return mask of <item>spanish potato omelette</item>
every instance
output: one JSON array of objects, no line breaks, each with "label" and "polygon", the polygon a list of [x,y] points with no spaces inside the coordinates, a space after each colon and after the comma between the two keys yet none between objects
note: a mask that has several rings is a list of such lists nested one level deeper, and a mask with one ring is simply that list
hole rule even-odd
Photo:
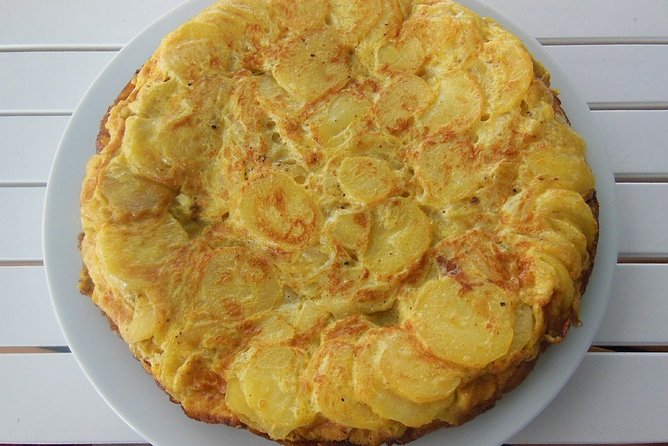
[{"label": "spanish potato omelette", "polygon": [[501,394],[522,380],[541,351],[564,337],[576,314],[596,252],[597,212],[593,177],[586,162],[584,141],[569,127],[546,72],[517,39],[494,22],[450,1],[319,1],[240,0],[217,2],[167,37],[126,88],[103,121],[96,154],[89,163],[81,195],[84,269],[80,286],[104,312],[135,355],[164,390],[194,419],[245,427],[279,442],[305,444],[406,442],[440,426],[461,424],[494,404]]}]

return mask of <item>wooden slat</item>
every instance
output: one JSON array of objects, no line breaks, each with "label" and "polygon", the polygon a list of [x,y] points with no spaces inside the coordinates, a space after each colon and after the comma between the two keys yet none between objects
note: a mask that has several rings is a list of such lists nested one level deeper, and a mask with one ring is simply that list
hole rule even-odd
[{"label": "wooden slat", "polygon": [[[2,112],[35,112],[57,113],[72,112],[85,92],[101,70],[112,58],[115,52],[10,52],[0,54],[0,107]],[[129,73],[128,79],[133,73]]]},{"label": "wooden slat", "polygon": [[25,266],[21,267],[0,267],[0,309],[0,347],[7,346],[17,347],[50,346],[64,346],[66,343],[56,319],[50,300],[46,282],[44,268],[40,266]]},{"label": "wooden slat", "polygon": [[[587,102],[597,104],[612,104],[616,106],[620,103],[638,104],[645,106],[668,104],[668,83],[663,75],[668,69],[668,45],[583,45],[579,46],[551,46],[545,48],[569,74]],[[18,52],[0,53],[0,79],[4,79],[0,86],[0,112],[5,113],[13,111],[21,112],[38,110],[63,112],[73,110],[90,84],[114,54],[113,52],[66,52]],[[128,72],[128,79],[134,73]]]},{"label": "wooden slat", "polygon": [[[80,45],[117,46],[124,44],[154,19],[179,4],[182,0],[144,0],[140,2],[129,0],[118,0],[111,2],[76,0],[61,0],[57,2],[45,2],[38,0],[0,0],[0,47],[42,46],[49,45],[72,46]],[[578,41],[662,41],[668,39],[668,4],[663,0],[485,0],[488,4],[520,24],[532,35],[547,41],[568,39]]]},{"label": "wooden slat", "polygon": [[668,303],[668,264],[619,264],[616,269],[610,301],[604,318],[594,340],[594,344],[606,346],[645,345],[655,346],[668,345],[668,326],[665,322],[665,310]]},{"label": "wooden slat", "polygon": [[10,187],[8,188],[0,188],[0,225],[0,261],[32,261],[42,259],[41,235],[42,210],[45,192],[45,187]]},{"label": "wooden slat", "polygon": [[[668,183],[651,183],[627,184],[623,183],[616,186],[620,226],[620,256],[645,256],[649,257],[668,256],[668,233],[665,229],[666,213],[668,206]],[[10,188],[0,188],[0,208],[7,211],[0,214],[0,233],[6,236],[0,239],[0,260],[32,260],[41,259],[41,242],[40,237],[41,229],[42,207],[44,196],[44,188],[34,187],[14,187]]]},{"label": "wooden slat", "polygon": [[0,140],[0,184],[39,183],[45,183],[47,179],[52,160],[58,147],[58,143],[69,118],[68,116],[0,116],[0,135],[4,135]]},{"label": "wooden slat", "polygon": [[[665,378],[665,372],[668,368],[668,354],[589,353],[573,378],[550,406],[535,420],[513,439],[511,443],[599,443],[660,442],[668,438],[668,424],[663,422],[665,413],[668,413],[668,382]],[[77,367],[71,354],[31,354],[27,355],[0,355],[0,377],[4,391],[0,404],[0,442],[51,443],[142,442],[142,438],[124,425],[95,392]]]},{"label": "wooden slat", "polygon": [[649,443],[666,441],[668,437],[668,423],[664,422],[668,407],[668,381],[665,376],[668,365],[668,354],[659,353],[645,354],[594,353],[587,355],[583,363],[569,383],[548,408],[510,442],[515,443]]},{"label": "wooden slat", "polygon": [[120,46],[126,43],[156,18],[183,2],[185,0],[116,0],[109,2],[98,0],[63,0],[55,1],[29,0],[0,0],[0,44],[0,48],[32,45],[37,46],[74,46],[78,45],[95,46]]},{"label": "wooden slat", "polygon": [[140,442],[145,441],[121,420],[98,395],[76,363],[72,354],[49,353],[45,354],[0,355],[0,380],[3,384],[3,397],[0,401],[0,443],[79,443],[102,442]]},{"label": "wooden slat", "polygon": [[668,183],[648,184],[617,184],[616,190],[619,219],[620,239],[619,248],[620,256],[653,257],[659,256],[664,258],[668,253],[668,231],[666,231],[666,218],[668,214]]},{"label": "wooden slat", "polygon": [[484,1],[513,20],[529,33],[543,41],[608,42],[630,41],[634,42],[651,41],[668,41],[668,3],[664,0],[530,0],[486,0]]},{"label": "wooden slat", "polygon": [[668,173],[668,110],[654,110],[652,111],[597,111],[592,113],[605,142],[611,167],[616,176],[624,178],[637,178],[657,176],[665,177]]},{"label": "wooden slat", "polygon": [[581,45],[579,46],[553,46],[545,47],[546,51],[559,63],[576,85],[587,102],[598,107],[611,105],[616,108],[619,104],[626,103],[645,105],[657,104],[663,107],[668,101],[668,82],[665,82],[665,73],[668,68],[668,45]]}]

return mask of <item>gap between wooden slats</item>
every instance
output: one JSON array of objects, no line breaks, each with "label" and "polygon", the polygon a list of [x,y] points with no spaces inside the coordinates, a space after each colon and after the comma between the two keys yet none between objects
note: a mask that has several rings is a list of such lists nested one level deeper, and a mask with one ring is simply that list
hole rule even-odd
[{"label": "gap between wooden slats", "polygon": [[[620,257],[632,259],[663,258],[668,257],[668,231],[666,231],[666,209],[668,209],[668,183],[622,183],[616,185],[620,228]],[[0,233],[4,234],[0,241],[0,262],[25,261],[41,260],[41,227],[42,211],[45,189],[40,187],[34,188],[30,187],[0,188],[0,209],[4,209],[0,216]],[[75,216],[72,224],[76,224]]]},{"label": "gap between wooden slats", "polygon": [[[603,443],[660,442],[668,438],[668,424],[661,421],[668,410],[668,381],[664,376],[668,363],[668,354],[589,353],[573,378],[549,407],[510,442],[519,444],[580,443]],[[35,355],[0,355],[0,379],[3,383],[4,396],[0,402],[0,442],[51,443],[144,442],[142,438],[123,423],[96,393],[78,368],[71,354]]]},{"label": "gap between wooden slats", "polygon": [[[0,8],[3,12],[0,18],[0,47],[35,46],[51,46],[58,45],[68,47],[97,45],[98,46],[123,45],[155,19],[180,4],[183,0],[144,0],[140,2],[129,0],[119,0],[104,3],[79,0],[61,0],[57,2],[45,2],[38,0],[1,0]],[[668,6],[664,0],[491,0],[486,0],[487,4],[509,17],[529,33],[545,42],[573,43],[578,41],[597,42],[604,41],[627,42],[668,42]]]},{"label": "gap between wooden slats", "polygon": [[[610,302],[601,326],[593,341],[593,345],[608,349],[620,349],[630,351],[646,350],[655,351],[665,350],[668,345],[668,326],[665,322],[666,290],[668,286],[668,264],[617,264]],[[0,314],[0,354],[12,352],[33,353],[32,347],[44,348],[57,352],[66,351],[66,344],[55,317],[49,296],[43,266],[6,266],[0,268],[0,286],[3,290],[0,301],[3,310]],[[79,295],[72,295],[71,299],[88,299]]]},{"label": "gap between wooden slats", "polygon": [[[668,45],[586,45],[582,46],[553,46],[545,48],[569,74],[584,95],[587,102],[601,104],[633,103],[637,105],[645,103],[658,108],[668,104],[668,85],[663,75],[668,69]],[[90,83],[115,53],[100,52],[8,52],[0,54],[0,101],[4,114],[35,110],[73,110]],[[133,74],[130,69],[128,80]]]}]

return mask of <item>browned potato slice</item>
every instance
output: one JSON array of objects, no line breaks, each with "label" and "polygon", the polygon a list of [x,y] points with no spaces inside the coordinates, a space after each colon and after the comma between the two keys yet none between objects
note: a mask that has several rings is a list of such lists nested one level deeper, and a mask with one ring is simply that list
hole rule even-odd
[{"label": "browned potato slice", "polygon": [[158,54],[158,65],[166,72],[174,75],[185,83],[217,72],[224,72],[231,68],[232,50],[234,43],[234,36],[241,34],[241,24],[233,21],[228,21],[226,31],[212,24],[192,21],[183,25],[167,37]]},{"label": "browned potato slice", "polygon": [[288,248],[302,248],[311,244],[314,238],[319,233],[320,217],[318,208],[310,193],[286,174],[273,172],[253,179],[242,189],[239,207],[240,216],[246,227],[250,229],[252,233],[270,242]]},{"label": "browned potato slice", "polygon": [[429,247],[432,237],[432,230],[430,218],[415,204],[409,201],[401,199],[393,199],[375,208],[371,229],[369,246],[363,257],[364,263],[369,270],[381,276],[390,276],[401,273],[420,259]]},{"label": "browned potato slice", "polygon": [[404,39],[387,43],[378,49],[375,57],[377,70],[383,73],[408,73],[413,74],[417,72],[424,63],[425,59],[423,43],[416,38],[406,38]]},{"label": "browned potato slice", "polygon": [[379,159],[368,157],[347,157],[342,162],[338,170],[338,178],[343,192],[349,197],[359,202],[370,204],[381,201],[390,195],[396,187],[398,182],[398,178],[394,171],[386,161]]},{"label": "browned potato slice", "polygon": [[296,38],[285,43],[276,56],[277,62],[272,71],[274,77],[283,88],[298,98],[306,102],[310,102],[329,92],[341,89],[348,81],[350,66],[347,60],[344,48],[333,30],[325,28],[313,32],[302,37]]},{"label": "browned potato slice", "polygon": [[416,335],[439,357],[467,367],[481,368],[507,353],[513,338],[514,317],[510,297],[500,288],[488,283],[465,289],[454,279],[449,276],[426,283],[418,292],[410,319],[413,324]]},{"label": "browned potato slice", "polygon": [[433,91],[424,79],[418,76],[407,74],[396,76],[388,85],[387,85],[381,94],[375,106],[376,118],[380,126],[387,129],[391,134],[398,134],[403,132],[410,126],[417,115],[428,106],[433,96]]},{"label": "browned potato slice", "polygon": [[480,119],[483,102],[483,94],[479,83],[470,75],[462,71],[456,71],[438,79],[438,93],[435,100],[420,119],[420,123],[432,132],[443,130],[457,133],[467,130]]},{"label": "browned potato slice", "polygon": [[470,198],[484,184],[485,166],[474,154],[475,148],[469,140],[452,140],[445,143],[426,145],[418,151],[415,168],[417,180],[422,187],[423,192],[420,198],[425,203],[439,209],[465,198]]},{"label": "browned potato slice", "polygon": [[342,41],[347,44],[353,46],[357,45],[362,38],[368,33],[372,26],[376,24],[380,17],[376,12],[381,9],[381,4],[380,0],[331,0],[330,2],[332,23],[341,37]]},{"label": "browned potato slice", "polygon": [[273,308],[282,302],[282,294],[277,279],[277,273],[274,268],[265,258],[255,255],[248,248],[234,247],[223,247],[215,251],[206,262],[203,268],[203,274],[198,295],[201,303],[207,310],[234,318],[246,317],[255,313]]},{"label": "browned potato slice", "polygon": [[321,0],[303,0],[299,2],[295,2],[292,0],[277,0],[272,2],[267,2],[270,9],[270,13],[272,18],[277,21],[280,33],[284,33],[288,32],[295,33],[300,33],[312,28],[321,28],[325,26],[325,21],[329,11],[327,7],[323,7]]},{"label": "browned potato slice", "polygon": [[415,38],[421,43],[430,59],[429,65],[436,72],[445,72],[465,67],[480,50],[484,39],[478,28],[471,23],[480,20],[464,8],[450,2],[437,2],[439,3],[414,5],[414,11],[402,27],[402,39]]}]

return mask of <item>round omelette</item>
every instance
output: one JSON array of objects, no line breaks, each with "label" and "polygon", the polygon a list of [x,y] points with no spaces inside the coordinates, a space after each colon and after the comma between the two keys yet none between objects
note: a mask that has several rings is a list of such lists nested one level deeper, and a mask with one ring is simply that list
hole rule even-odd
[{"label": "round omelette", "polygon": [[79,288],[103,311],[136,358],[187,415],[201,421],[242,427],[284,444],[321,445],[407,442],[440,427],[459,425],[481,413],[526,376],[542,350],[564,338],[571,324],[578,323],[578,306],[592,268],[598,232],[594,178],[586,160],[586,144],[570,126],[545,71],[520,41],[494,21],[449,0],[220,0],[168,35],[128,84],[102,121],[96,153],[88,163],[81,194],[83,270]]}]

